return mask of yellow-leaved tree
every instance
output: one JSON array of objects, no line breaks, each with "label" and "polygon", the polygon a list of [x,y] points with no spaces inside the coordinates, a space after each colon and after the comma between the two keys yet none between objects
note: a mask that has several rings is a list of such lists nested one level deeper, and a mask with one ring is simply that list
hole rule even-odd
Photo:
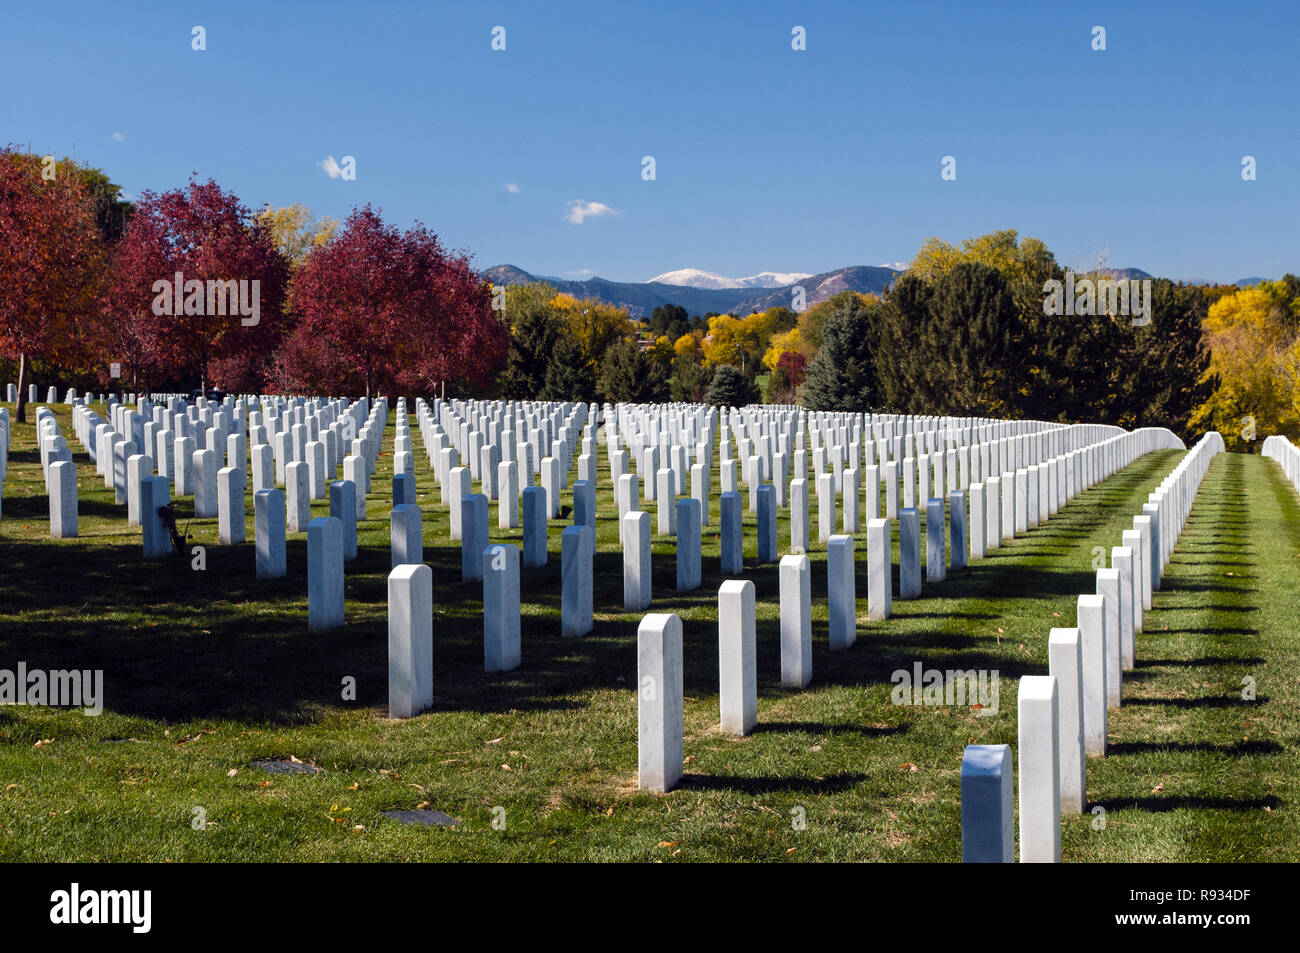
[{"label": "yellow-leaved tree", "polygon": [[1265,282],[1219,298],[1210,308],[1203,327],[1212,357],[1202,380],[1212,381],[1216,386],[1211,396],[1194,411],[1191,427],[1219,430],[1230,450],[1248,451],[1268,434],[1295,435],[1300,422],[1300,338],[1297,334],[1298,321],[1285,285],[1279,282]]},{"label": "yellow-leaved tree", "polygon": [[[329,243],[339,226],[339,219],[332,217],[317,218],[313,210],[299,203],[276,208],[268,207],[254,214],[254,218],[268,227],[274,243],[288,261],[291,274],[301,268],[312,251]],[[282,309],[288,315],[293,309],[293,285],[291,281],[289,293],[284,296]]]},{"label": "yellow-leaved tree", "polygon": [[313,249],[329,243],[340,223],[336,217],[317,218],[313,210],[299,203],[277,208],[267,208],[255,214],[255,219],[266,224],[276,245],[289,261],[291,268],[298,268]]},{"label": "yellow-leaved tree", "polygon": [[708,333],[703,342],[705,364],[711,368],[721,365],[740,366],[740,339],[741,321],[730,315],[718,315],[709,319]]},{"label": "yellow-leaved tree", "polygon": [[585,361],[594,369],[611,344],[621,339],[635,336],[635,327],[626,310],[615,305],[596,299],[577,299],[567,294],[559,293],[549,303],[561,322],[561,333],[577,343]]},{"label": "yellow-leaved tree", "polygon": [[798,315],[786,307],[780,306],[740,317],[721,315],[710,318],[708,335],[703,342],[705,364],[710,367],[730,365],[751,376],[760,370],[766,352],[774,335],[786,332],[795,327]]}]

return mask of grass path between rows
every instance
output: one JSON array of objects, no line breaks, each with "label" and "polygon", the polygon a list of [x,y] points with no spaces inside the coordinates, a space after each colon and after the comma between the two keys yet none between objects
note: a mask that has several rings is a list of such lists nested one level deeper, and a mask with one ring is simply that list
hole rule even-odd
[{"label": "grass path between rows", "polygon": [[1065,855],[1079,859],[1167,861],[1294,861],[1300,858],[1300,813],[1296,808],[1300,772],[1300,501],[1274,462],[1255,456],[1222,453],[1213,461],[1137,643],[1136,669],[1126,675],[1122,709],[1111,712],[1109,755],[1092,770],[1090,798],[1108,811],[1104,835],[1071,829]]},{"label": "grass path between rows", "polygon": [[[1015,743],[1015,681],[1046,670],[1048,629],[1073,623],[1076,597],[1094,591],[1093,548],[1113,546],[1180,452],[1152,453],[1076,499],[1052,520],[910,602],[895,601],[895,618],[879,624],[865,621],[865,539],[859,536],[859,633],[853,648],[831,654],[826,643],[825,547],[813,546],[814,679],[802,693],[779,688],[776,567],[756,565],[753,516],[746,513],[746,572],[758,593],[759,729],[742,740],[718,732],[716,622],[718,520],[716,495],[704,544],[704,584],[696,593],[672,594],[673,541],[655,538],[656,611],[676,611],[684,619],[687,775],[681,789],[662,796],[636,790],[635,630],[640,615],[621,612],[621,559],[608,469],[600,471],[595,633],[579,641],[559,638],[559,520],[550,525],[550,564],[524,575],[523,664],[504,676],[483,674],[479,587],[460,583],[460,549],[447,544],[447,516],[416,436],[419,501],[425,512],[425,555],[435,574],[435,709],[408,722],[387,721],[386,577],[392,429],[390,421],[356,561],[347,565],[347,627],[329,633],[305,631],[305,536],[290,536],[288,578],[255,582],[251,545],[217,546],[214,520],[193,521],[190,532],[207,548],[207,570],[193,571],[188,560],[142,563],[138,537],[80,452],[82,539],[52,542],[31,425],[15,425],[0,533],[0,667],[103,668],[107,709],[99,718],[47,708],[0,707],[0,860],[576,860],[953,861],[960,858],[959,766],[966,743]],[[1217,457],[1138,643],[1138,666],[1125,683],[1125,707],[1112,713],[1110,756],[1089,761],[1089,799],[1107,810],[1104,830],[1092,815],[1065,819],[1065,860],[1300,859],[1295,808],[1300,512],[1276,465],[1256,457]],[[999,670],[1000,711],[892,705],[890,675],[919,661],[926,667]],[[460,819],[454,828],[403,827],[380,813],[426,805]],[[270,775],[247,766],[254,759],[291,757],[324,769],[315,775]],[[1259,700],[1241,701],[1241,678],[1255,677]],[[492,540],[520,543],[520,531],[498,532],[492,505]],[[355,698],[340,697],[348,679],[355,681]]]}]

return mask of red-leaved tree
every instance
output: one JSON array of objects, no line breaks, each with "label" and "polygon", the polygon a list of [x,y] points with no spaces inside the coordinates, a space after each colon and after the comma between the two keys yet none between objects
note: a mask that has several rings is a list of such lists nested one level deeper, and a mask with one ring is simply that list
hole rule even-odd
[{"label": "red-leaved tree", "polygon": [[337,393],[364,391],[367,397],[392,387],[414,392],[431,390],[441,381],[483,386],[503,363],[508,344],[504,330],[492,316],[490,287],[477,276],[465,255],[446,251],[432,232],[418,223],[404,233],[382,220],[380,213],[368,205],[352,212],[341,231],[325,246],[315,249],[294,277],[293,304],[300,317],[297,329],[281,348],[275,379],[281,389]]},{"label": "red-leaved tree", "polygon": [[[171,377],[193,375],[205,391],[212,382],[232,391],[260,391],[274,351],[286,332],[282,306],[287,289],[288,264],[276,246],[266,225],[255,220],[234,194],[222,190],[214,181],[201,184],[191,180],[187,188],[160,193],[144,192],[114,257],[110,287],[104,310],[106,341],[126,360],[136,360]],[[242,313],[242,304],[252,310],[256,280],[256,317]],[[180,292],[175,289],[177,272],[182,276]]]},{"label": "red-leaved tree", "polygon": [[19,357],[17,420],[25,421],[27,390],[26,376],[30,358],[38,356],[51,362],[72,361],[79,357],[102,274],[103,248],[92,207],[78,175],[6,146],[0,153],[0,350]]}]

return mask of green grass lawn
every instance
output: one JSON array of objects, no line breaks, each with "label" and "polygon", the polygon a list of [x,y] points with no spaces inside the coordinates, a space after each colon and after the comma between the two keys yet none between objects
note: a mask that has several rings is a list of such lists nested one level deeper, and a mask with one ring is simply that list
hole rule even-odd
[{"label": "green grass lawn", "polygon": [[[66,407],[54,407],[80,471],[81,539],[52,541],[32,425],[14,425],[0,536],[0,667],[104,669],[105,711],[98,718],[50,708],[0,707],[0,857],[6,860],[199,861],[309,860],[734,860],[955,861],[960,859],[959,766],[966,743],[1016,743],[1016,678],[1046,672],[1049,628],[1073,624],[1076,597],[1094,591],[1093,547],[1114,545],[1180,452],[1152,453],[1076,499],[1048,523],[906,603],[886,623],[865,622],[865,538],[859,537],[859,625],[857,645],[832,655],[826,646],[825,547],[813,544],[814,678],[806,691],[779,688],[777,567],[756,565],[753,517],[746,513],[746,574],[758,588],[758,730],[741,740],[718,731],[716,620],[718,574],[717,474],[700,591],[677,595],[672,541],[654,541],[655,611],[675,611],[684,619],[686,777],[666,796],[636,790],[636,613],[624,613],[615,505],[605,466],[600,470],[595,632],[581,641],[559,638],[559,520],[551,522],[549,566],[524,572],[523,661],[511,674],[483,673],[480,586],[460,583],[460,559],[413,421],[427,561],[434,568],[435,710],[409,721],[388,721],[386,600],[392,421],[359,538],[362,553],[347,567],[346,628],[307,632],[305,534],[290,534],[286,579],[257,582],[252,545],[218,546],[215,519],[192,522],[193,542],[207,547],[207,570],[194,572],[189,559],[143,562],[139,538],[75,439]],[[1070,861],[1300,860],[1296,710],[1300,699],[1300,502],[1270,460],[1225,454],[1215,459],[1137,645],[1137,668],[1126,677],[1123,708],[1111,711],[1109,756],[1088,761],[1088,800],[1106,810],[1104,830],[1091,815],[1064,819],[1063,858]],[[890,673],[918,661],[927,667],[997,669],[1001,678],[999,715],[958,708],[893,706]],[[452,828],[401,825],[381,812],[422,806],[439,809],[461,821]],[[316,774],[267,774],[249,762],[292,757],[324,769]],[[521,544],[520,531],[499,532],[491,505],[492,539]],[[1255,678],[1258,700],[1241,700],[1243,677]],[[341,697],[347,680],[355,680],[356,700]],[[192,500],[178,503],[183,526]]]}]

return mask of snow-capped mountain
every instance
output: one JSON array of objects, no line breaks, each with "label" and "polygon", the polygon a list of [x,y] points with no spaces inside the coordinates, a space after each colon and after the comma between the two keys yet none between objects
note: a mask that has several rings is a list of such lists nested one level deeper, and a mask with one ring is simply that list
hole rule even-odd
[{"label": "snow-capped mountain", "polygon": [[906,271],[908,267],[908,262],[887,262],[877,266],[879,267],[888,268],[897,271]]},{"label": "snow-capped mountain", "polygon": [[[751,281],[768,280],[775,286],[741,285],[740,280],[696,270],[670,273],[649,282],[613,282],[594,275],[581,281],[558,278],[540,278],[512,265],[505,264],[491,267],[480,273],[493,284],[514,285],[544,281],[555,289],[580,299],[593,297],[627,309],[634,318],[648,317],[656,307],[671,304],[685,308],[690,314],[729,313],[743,315],[781,305],[789,307],[791,303],[790,284],[805,286],[806,303],[811,306],[837,293],[848,290],[880,295],[898,274],[889,268],[852,266],[812,275],[766,273],[749,277]],[[684,279],[701,277],[732,283],[723,287],[699,286]]]},{"label": "snow-capped mountain", "polygon": [[751,288],[776,288],[785,287],[812,276],[806,273],[778,273],[767,271],[739,279],[730,278],[700,269],[687,268],[664,273],[648,280],[649,282],[715,290]]}]

